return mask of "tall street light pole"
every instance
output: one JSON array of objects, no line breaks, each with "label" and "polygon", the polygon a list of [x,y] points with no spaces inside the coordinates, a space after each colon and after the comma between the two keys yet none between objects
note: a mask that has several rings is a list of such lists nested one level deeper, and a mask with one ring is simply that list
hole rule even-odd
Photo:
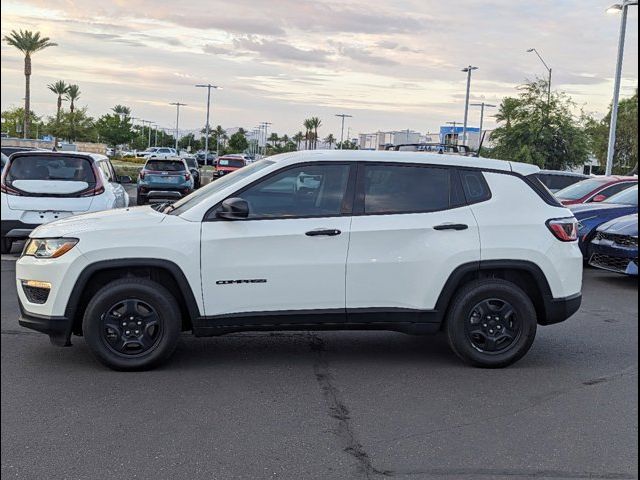
[{"label": "tall street light pole", "polygon": [[610,175],[612,174],[615,149],[616,133],[618,110],[620,86],[623,60],[625,39],[628,10],[628,6],[638,6],[638,0],[626,0],[619,4],[615,4],[608,8],[607,13],[614,13],[621,12],[621,19],[616,69],[615,74],[614,87],[610,125],[605,175]]},{"label": "tall street light pole", "polygon": [[352,115],[344,114],[337,114],[334,116],[342,118],[341,119],[341,132],[340,149],[343,149],[344,137],[344,130],[345,118],[352,118]]},{"label": "tall street light pole", "polygon": [[476,103],[469,105],[472,106],[480,106],[481,108],[480,122],[479,129],[479,144],[478,151],[480,148],[482,140],[483,124],[484,112],[485,108],[495,108],[496,106],[497,105],[490,104],[484,103],[486,102],[482,102],[480,103]]},{"label": "tall street light pole", "polygon": [[526,51],[529,53],[535,53],[542,63],[547,71],[548,71],[548,86],[547,84],[548,96],[547,101],[548,107],[550,104],[551,90],[552,70],[547,64],[542,57],[538,51],[534,48],[531,48]]},{"label": "tall street light pole", "polygon": [[462,69],[461,71],[467,73],[466,95],[465,100],[465,106],[463,128],[463,133],[462,135],[463,139],[463,145],[467,145],[467,132],[468,116],[469,102],[470,92],[471,76],[471,72],[479,68],[474,66],[470,65]]},{"label": "tall street light pole", "polygon": [[196,87],[203,88],[207,88],[207,102],[205,134],[205,164],[207,166],[209,145],[208,144],[210,132],[210,124],[209,120],[210,114],[210,109],[211,89],[221,89],[221,87],[215,85],[209,84],[197,84]]},{"label": "tall street light pole", "polygon": [[186,106],[188,105],[183,103],[177,102],[173,102],[169,104],[172,105],[176,106],[176,114],[175,143],[175,148],[176,152],[178,152],[178,148],[179,122],[179,116],[180,106]]}]

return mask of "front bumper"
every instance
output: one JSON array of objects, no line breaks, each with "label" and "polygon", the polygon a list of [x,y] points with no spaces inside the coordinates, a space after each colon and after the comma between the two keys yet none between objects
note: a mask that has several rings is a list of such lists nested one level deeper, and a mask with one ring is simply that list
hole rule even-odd
[{"label": "front bumper", "polygon": [[589,264],[594,267],[622,274],[638,276],[638,248],[622,246],[606,240],[600,241],[596,239],[589,245],[588,254]]},{"label": "front bumper", "polygon": [[59,346],[71,346],[70,340],[72,328],[72,321],[65,316],[55,317],[34,314],[26,312],[19,298],[19,303],[21,315],[19,321],[19,325],[48,335],[52,344]]}]

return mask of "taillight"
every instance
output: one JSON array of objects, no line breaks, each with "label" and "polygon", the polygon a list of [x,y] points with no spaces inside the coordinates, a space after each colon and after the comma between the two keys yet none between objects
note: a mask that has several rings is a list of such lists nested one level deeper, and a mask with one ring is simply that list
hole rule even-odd
[{"label": "taillight", "polygon": [[139,178],[142,179],[144,179],[145,175],[145,174],[144,170],[140,170],[139,174]]},{"label": "taillight", "polygon": [[11,168],[11,164],[8,164],[4,170],[4,171],[0,180],[0,191],[8,195],[13,195],[20,196],[21,194],[19,191],[6,184],[6,177],[10,168]]},{"label": "taillight", "polygon": [[92,168],[93,172],[96,179],[96,183],[94,187],[83,192],[78,195],[80,197],[86,197],[99,195],[105,192],[105,188],[102,180],[102,176],[99,169],[97,163],[93,163]]},{"label": "taillight", "polygon": [[191,176],[190,177],[190,173],[186,173],[185,176],[185,180],[188,180],[186,181],[190,180]]},{"label": "taillight", "polygon": [[568,218],[551,219],[546,222],[547,226],[557,239],[564,242],[572,242],[578,240],[578,223],[576,219],[572,217]]}]

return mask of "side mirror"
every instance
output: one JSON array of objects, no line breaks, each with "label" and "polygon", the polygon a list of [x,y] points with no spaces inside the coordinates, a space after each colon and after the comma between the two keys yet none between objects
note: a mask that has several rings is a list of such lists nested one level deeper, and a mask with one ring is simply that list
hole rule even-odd
[{"label": "side mirror", "polygon": [[130,176],[126,175],[123,175],[118,177],[118,183],[123,184],[128,184],[132,183],[132,179]]},{"label": "side mirror", "polygon": [[602,202],[607,199],[607,196],[600,194],[599,194],[594,197],[593,196],[592,202]]},{"label": "side mirror", "polygon": [[246,219],[249,214],[249,206],[247,201],[241,198],[234,197],[236,198],[228,198],[222,202],[221,209],[216,213],[216,217],[228,220],[239,220]]}]

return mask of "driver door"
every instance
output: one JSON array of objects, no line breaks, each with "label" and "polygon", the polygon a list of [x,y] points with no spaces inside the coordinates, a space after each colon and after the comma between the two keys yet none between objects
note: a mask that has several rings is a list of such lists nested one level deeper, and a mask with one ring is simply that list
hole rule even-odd
[{"label": "driver door", "polygon": [[[217,217],[214,209],[202,224],[201,243],[202,288],[205,315],[220,325],[235,325],[255,322],[258,315],[266,325],[274,322],[274,314],[285,318],[278,323],[320,323],[324,321],[344,321],[345,303],[345,274],[355,179],[355,167],[348,163],[329,162],[286,167],[231,195],[246,200],[249,206],[249,217],[241,220],[225,220]],[[327,318],[321,314],[338,314]]]}]

